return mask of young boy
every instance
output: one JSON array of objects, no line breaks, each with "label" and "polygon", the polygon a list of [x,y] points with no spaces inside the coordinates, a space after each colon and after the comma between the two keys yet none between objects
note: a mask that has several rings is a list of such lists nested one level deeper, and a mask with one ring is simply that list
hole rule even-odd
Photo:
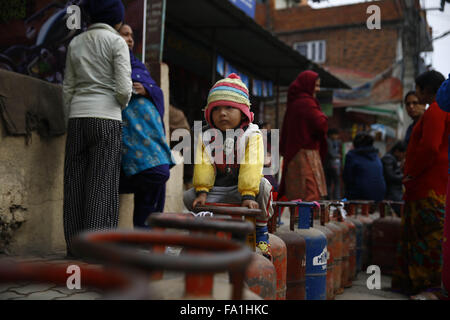
[{"label": "young boy", "polygon": [[[261,208],[264,212],[264,218],[256,220],[256,234],[257,250],[271,260],[271,255],[268,234],[267,221],[273,214],[271,193],[272,187],[268,180],[263,177],[264,153],[263,137],[257,125],[253,124],[253,114],[250,110],[250,102],[247,88],[237,75],[233,73],[226,78],[218,81],[210,91],[205,112],[205,116],[209,129],[219,130],[223,140],[217,139],[216,135],[207,141],[200,138],[197,146],[193,182],[194,188],[187,190],[184,194],[184,203],[189,210],[195,207],[207,203],[235,203],[245,207],[256,209]],[[227,130],[235,130],[238,134],[227,137]]]}]

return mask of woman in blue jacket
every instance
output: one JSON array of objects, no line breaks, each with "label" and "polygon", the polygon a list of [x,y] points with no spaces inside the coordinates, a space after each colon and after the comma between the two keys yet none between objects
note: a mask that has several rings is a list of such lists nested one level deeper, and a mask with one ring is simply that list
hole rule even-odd
[{"label": "woman in blue jacket", "polygon": [[164,123],[164,99],[162,90],[153,79],[144,64],[136,58],[132,51],[134,46],[133,31],[129,25],[123,24],[119,31],[129,47],[130,59],[132,71],[131,76],[133,83],[133,94],[128,105],[122,112],[123,121],[122,166],[119,189],[119,193],[134,193],[134,201],[133,224],[135,228],[149,228],[146,221],[149,215],[154,212],[163,212],[165,204],[166,190],[166,183],[170,176],[170,168],[175,164],[172,158],[171,151],[166,139]]},{"label": "woman in blue jacket", "polygon": [[353,142],[354,149],[350,150],[346,156],[343,177],[346,190],[346,198],[350,200],[367,200],[382,201],[384,198],[386,187],[383,175],[383,166],[378,154],[378,150],[373,146],[374,138],[364,131],[357,134]]}]

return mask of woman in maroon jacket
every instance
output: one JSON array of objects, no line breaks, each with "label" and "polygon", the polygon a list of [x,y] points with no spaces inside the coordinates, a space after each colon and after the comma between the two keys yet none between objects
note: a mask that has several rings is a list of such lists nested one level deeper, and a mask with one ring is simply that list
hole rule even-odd
[{"label": "woman in maroon jacket", "polygon": [[392,280],[392,288],[410,294],[416,294],[423,290],[439,289],[441,283],[442,261],[441,252],[447,183],[448,158],[447,153],[450,128],[450,115],[440,109],[436,102],[436,93],[440,85],[446,79],[437,71],[428,71],[419,76],[416,80],[416,93],[421,103],[430,105],[413,129],[407,150],[404,171],[404,179],[405,191],[404,195],[405,209],[402,218],[402,232],[398,255],[399,268],[394,272]]},{"label": "woman in maroon jacket", "polygon": [[287,108],[283,123],[280,144],[280,153],[284,158],[282,180],[280,186],[279,197],[285,196],[288,200],[301,199],[305,201],[318,200],[327,195],[327,189],[321,159],[325,157],[327,149],[326,135],[328,128],[328,119],[322,111],[316,98],[316,94],[320,89],[320,80],[318,74],[312,71],[304,71],[298,75],[297,79],[289,86]]}]

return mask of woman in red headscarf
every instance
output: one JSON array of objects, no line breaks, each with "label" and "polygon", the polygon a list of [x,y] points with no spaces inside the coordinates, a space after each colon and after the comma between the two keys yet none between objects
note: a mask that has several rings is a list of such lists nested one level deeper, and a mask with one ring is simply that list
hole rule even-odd
[{"label": "woman in red headscarf", "polygon": [[282,178],[280,188],[279,197],[285,196],[288,200],[301,199],[305,201],[319,200],[327,195],[326,182],[321,160],[326,154],[327,148],[326,135],[328,128],[328,119],[321,109],[315,94],[320,90],[320,79],[317,73],[310,71],[304,71],[298,75],[297,79],[289,86],[287,108],[283,123],[280,142],[280,153],[284,158]]}]

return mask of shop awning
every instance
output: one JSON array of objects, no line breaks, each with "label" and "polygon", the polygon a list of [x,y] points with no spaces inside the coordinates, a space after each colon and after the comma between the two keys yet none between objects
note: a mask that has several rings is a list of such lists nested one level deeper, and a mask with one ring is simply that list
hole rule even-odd
[{"label": "shop awning", "polygon": [[[235,65],[244,67],[247,71],[259,77],[272,80],[276,84],[287,86],[294,80],[301,71],[308,69],[313,70],[320,74],[322,87],[333,88],[350,88],[345,83],[297,52],[259,25],[229,1],[221,0],[171,0],[167,2],[166,15],[166,30],[182,35],[185,40],[201,43],[207,51],[219,54]],[[164,52],[164,59],[169,55],[169,59],[176,58],[180,63],[187,64],[191,63],[190,58],[196,53],[192,50],[191,56]],[[207,69],[199,58],[202,52],[198,51],[193,62],[196,68],[202,68],[203,74],[208,70],[212,74],[212,58]],[[182,42],[168,44],[173,47],[182,43]],[[203,62],[208,63],[203,56]]]},{"label": "shop awning", "polygon": [[400,120],[401,116],[401,105],[399,104],[394,104],[389,103],[385,104],[368,106],[348,107],[344,110],[347,112],[354,112],[382,116],[394,119],[396,120]]},{"label": "shop awning", "polygon": [[[381,73],[372,75],[359,73],[350,69],[334,68],[330,68],[334,74],[338,75],[342,79],[346,79],[346,83],[355,86],[350,90],[344,89],[334,90],[333,95],[333,104],[335,108],[344,107],[362,107],[367,106],[376,109],[380,106],[385,105],[393,105],[397,108],[401,104],[403,93],[403,88],[402,83],[398,75],[402,65],[400,62],[396,62]],[[393,108],[390,106],[388,110]]]}]

